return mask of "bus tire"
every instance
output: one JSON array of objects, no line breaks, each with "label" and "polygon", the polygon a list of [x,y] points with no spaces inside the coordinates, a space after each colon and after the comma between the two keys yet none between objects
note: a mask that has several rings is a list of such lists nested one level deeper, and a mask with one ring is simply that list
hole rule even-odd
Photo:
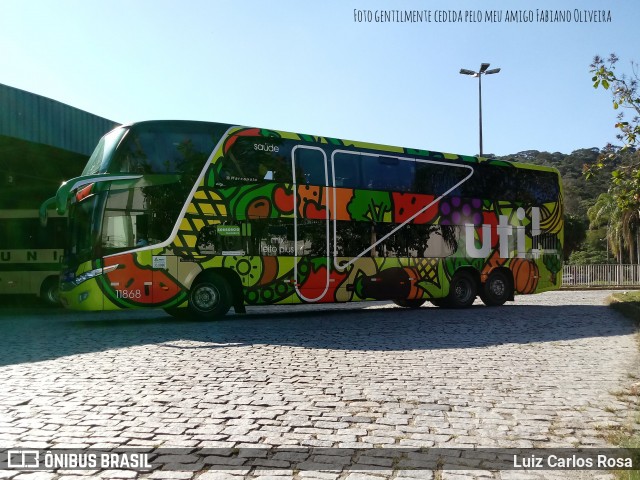
[{"label": "bus tire", "polygon": [[220,276],[214,273],[205,273],[196,280],[192,286],[189,293],[189,309],[197,319],[212,320],[225,316],[233,302],[231,289],[227,281]]},{"label": "bus tire", "polygon": [[189,308],[167,307],[169,308],[164,308],[164,311],[173,317],[179,319],[188,319],[191,315],[191,311]]},{"label": "bus tire", "polygon": [[414,309],[420,308],[426,301],[425,299],[398,299],[393,302],[398,306],[405,308]]},{"label": "bus tire", "polygon": [[59,293],[59,282],[58,277],[54,276],[50,276],[45,279],[42,284],[40,290],[40,297],[45,304],[52,307],[56,306],[60,306]]},{"label": "bus tire", "polygon": [[466,308],[472,305],[475,300],[477,293],[477,285],[475,280],[467,271],[457,271],[450,281],[450,289],[449,294],[446,298],[446,303],[453,308]]},{"label": "bus tire", "polygon": [[483,302],[487,306],[501,306],[513,295],[513,282],[511,282],[507,274],[499,270],[496,270],[490,274],[487,280],[484,284],[480,292],[480,296]]}]

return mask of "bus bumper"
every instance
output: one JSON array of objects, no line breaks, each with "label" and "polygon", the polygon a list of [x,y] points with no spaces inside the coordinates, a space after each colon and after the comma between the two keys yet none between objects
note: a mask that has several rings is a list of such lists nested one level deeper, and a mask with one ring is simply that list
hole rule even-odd
[{"label": "bus bumper", "polygon": [[96,278],[92,278],[78,285],[72,282],[61,282],[59,293],[60,301],[64,307],[72,310],[89,311],[116,310],[121,308],[113,303],[105,296],[100,287]]}]

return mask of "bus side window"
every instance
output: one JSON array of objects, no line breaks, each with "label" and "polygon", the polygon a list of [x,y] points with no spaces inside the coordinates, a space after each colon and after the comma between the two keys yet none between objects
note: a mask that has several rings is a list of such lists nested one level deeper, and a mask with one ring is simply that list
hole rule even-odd
[{"label": "bus side window", "polygon": [[449,191],[448,195],[455,196],[460,195],[461,189],[461,185],[449,192],[452,188],[469,175],[470,171],[465,168],[461,168],[457,166],[423,161],[416,161],[416,184],[415,188],[416,192],[426,194],[439,196]]},{"label": "bus side window", "polygon": [[289,219],[271,219],[264,221],[264,226],[261,230],[259,251],[259,255],[268,256],[295,256],[295,245],[293,239],[293,222]]},{"label": "bus side window", "polygon": [[485,185],[489,185],[493,187],[488,192],[496,199],[508,201],[516,201],[518,194],[518,185],[517,170],[515,167],[495,166],[491,166],[490,168],[486,168],[484,173],[485,179]]},{"label": "bus side window", "polygon": [[290,147],[283,139],[268,137],[240,137],[235,142],[223,159],[222,178],[225,182],[245,183],[268,182],[290,183],[292,178],[290,156]]},{"label": "bus side window", "polygon": [[295,246],[296,252],[298,256],[310,255],[315,256],[327,256],[326,226],[326,222],[317,220],[306,220],[299,220],[297,228],[297,243]]},{"label": "bus side window", "polygon": [[413,159],[404,159],[395,157],[378,155],[361,155],[361,165],[363,181],[364,186],[371,189],[393,191],[408,192],[413,190],[415,171],[415,163]]},{"label": "bus side window", "polygon": [[20,218],[13,219],[9,218],[0,220],[0,248],[7,249],[20,249],[37,248],[35,235],[38,231],[39,223],[37,219],[18,219]]},{"label": "bus side window", "polygon": [[333,161],[333,167],[335,171],[335,187],[352,188],[360,188],[362,184],[361,179],[361,155],[358,153],[340,152],[336,152],[332,155]]},{"label": "bus side window", "polygon": [[546,203],[555,202],[559,194],[558,179],[556,173],[538,171],[525,169],[520,169],[517,171],[518,183],[518,201],[528,205],[540,205]]},{"label": "bus side window", "polygon": [[[405,225],[393,234],[387,237],[378,247],[378,256],[383,257],[407,257],[406,236],[406,230],[409,225]],[[399,226],[396,224],[380,224],[375,226],[377,238],[379,240],[385,237],[394,229]]]},{"label": "bus side window", "polygon": [[326,186],[329,172],[325,172],[325,157],[322,152],[316,149],[312,149],[303,147],[299,147],[294,150],[294,155],[296,182],[299,185],[309,185]]},{"label": "bus side window", "polygon": [[[358,256],[372,245],[372,225],[370,222],[350,221],[337,222],[336,241],[336,256],[341,257],[354,257]],[[365,255],[371,257],[371,251]]]},{"label": "bus side window", "polygon": [[458,247],[459,232],[456,227],[445,225],[417,224],[407,225],[407,233],[408,253],[410,257],[425,258],[439,258],[451,256],[455,253]]},{"label": "bus side window", "polygon": [[200,231],[197,242],[196,247],[201,255],[245,255],[244,243],[240,226],[233,224],[217,224],[203,227]]},{"label": "bus side window", "polygon": [[208,226],[201,229],[198,236],[197,245],[198,252],[203,255],[211,255],[216,254],[220,251],[220,247],[219,240],[217,236],[215,226]]}]

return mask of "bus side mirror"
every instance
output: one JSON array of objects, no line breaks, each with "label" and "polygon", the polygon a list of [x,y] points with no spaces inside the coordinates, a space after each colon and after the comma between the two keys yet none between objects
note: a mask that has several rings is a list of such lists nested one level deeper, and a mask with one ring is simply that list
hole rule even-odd
[{"label": "bus side mirror", "polygon": [[41,204],[39,211],[39,215],[40,223],[43,228],[47,226],[48,220],[48,209],[56,204],[56,197],[51,197]]}]

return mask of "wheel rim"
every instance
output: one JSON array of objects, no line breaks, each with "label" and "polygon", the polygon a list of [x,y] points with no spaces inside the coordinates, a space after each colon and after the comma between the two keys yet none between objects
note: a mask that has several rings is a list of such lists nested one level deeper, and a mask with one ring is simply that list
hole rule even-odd
[{"label": "wheel rim", "polygon": [[455,295],[459,302],[464,303],[468,302],[472,294],[471,284],[465,279],[459,281],[455,284],[454,289]]},{"label": "wheel rim", "polygon": [[489,288],[490,294],[497,298],[501,298],[505,295],[506,289],[506,284],[502,278],[497,278],[490,282]]},{"label": "wheel rim", "polygon": [[57,283],[50,283],[45,285],[41,291],[41,298],[47,303],[51,305],[57,305],[59,302],[59,293]]},{"label": "wheel rim", "polygon": [[47,292],[47,298],[50,302],[55,304],[59,301],[58,290],[56,287],[51,287]]},{"label": "wheel rim", "polygon": [[208,311],[213,309],[218,303],[220,299],[219,293],[217,289],[212,285],[207,284],[205,285],[201,285],[193,292],[192,299],[195,306],[198,310],[204,311]]}]

